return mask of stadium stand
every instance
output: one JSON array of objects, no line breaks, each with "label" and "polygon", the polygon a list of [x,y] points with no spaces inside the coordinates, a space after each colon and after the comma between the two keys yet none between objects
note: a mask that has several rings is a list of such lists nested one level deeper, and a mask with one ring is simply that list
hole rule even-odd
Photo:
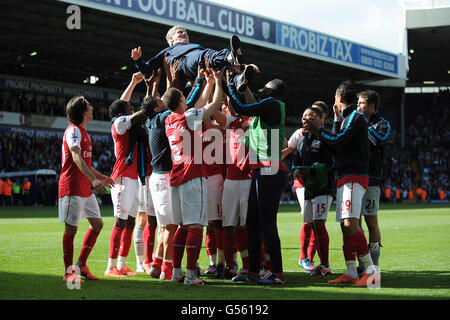
[{"label": "stadium stand", "polygon": [[429,99],[430,103],[421,109],[409,126],[406,134],[405,147],[399,150],[399,144],[398,137],[393,139],[386,149],[384,160],[384,187],[391,187],[391,201],[393,201],[396,189],[401,189],[402,199],[404,200],[408,199],[408,192],[412,189],[416,198],[416,189],[419,188],[427,191],[428,196],[428,200],[441,200],[440,190],[444,190],[446,194],[445,199],[449,199],[448,180],[449,165],[447,160],[449,155],[448,147],[450,140],[449,113],[450,101],[450,94],[449,90],[445,90],[432,95]]}]

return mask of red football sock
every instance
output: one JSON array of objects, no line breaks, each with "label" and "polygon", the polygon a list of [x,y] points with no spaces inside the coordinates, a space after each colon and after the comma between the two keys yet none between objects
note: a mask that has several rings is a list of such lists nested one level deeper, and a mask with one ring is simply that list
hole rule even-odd
[{"label": "red football sock", "polygon": [[87,265],[86,264],[86,262],[96,242],[97,238],[99,234],[91,228],[88,228],[87,232],[86,232],[83,244],[78,260],[81,264],[81,266]]},{"label": "red football sock", "polygon": [[195,270],[200,252],[202,244],[203,236],[203,229],[199,228],[193,228],[189,228],[186,240],[186,255],[187,253],[186,269]]},{"label": "red football sock", "polygon": [[211,228],[208,226],[207,228],[205,244],[207,252],[208,255],[212,255],[217,254],[217,246],[216,233],[215,228]]},{"label": "red football sock", "polygon": [[173,240],[173,268],[181,268],[181,263],[183,258],[188,232],[189,231],[182,228],[180,226],[175,233]]},{"label": "red football sock", "polygon": [[223,228],[219,227],[220,228],[215,228],[215,236],[217,249],[223,250]]},{"label": "red football sock", "polygon": [[320,257],[321,264],[326,267],[328,268],[329,266],[329,236],[327,230],[325,226],[324,226],[320,228],[316,228],[315,232],[316,234],[316,245],[318,250],[317,250]]},{"label": "red football sock", "polygon": [[145,250],[145,259],[143,263],[148,264],[152,262],[152,258],[154,247],[156,229],[156,225],[154,226],[149,225],[151,224],[147,224],[144,229],[144,233],[143,234],[144,238]]},{"label": "red football sock", "polygon": [[119,253],[121,237],[124,229],[120,229],[120,228],[113,226],[112,231],[110,239],[109,258],[116,259],[117,259]]},{"label": "red football sock", "polygon": [[315,228],[311,228],[311,234],[309,244],[308,243],[307,255],[310,261],[313,262],[314,257],[317,250],[316,241],[316,235],[314,229]]},{"label": "red football sock", "polygon": [[352,236],[352,245],[356,253],[359,257],[362,257],[370,253],[366,237],[362,231],[361,231],[354,233]]},{"label": "red football sock", "polygon": [[311,225],[307,224],[308,223],[303,223],[303,224],[300,231],[300,260],[302,260],[306,259],[309,245],[310,241],[311,233],[312,230]]},{"label": "red football sock", "polygon": [[73,246],[74,240],[74,236],[66,235],[68,234],[63,234],[63,259],[65,267],[65,273],[69,272],[68,271],[68,268],[73,265],[73,254],[74,244]]},{"label": "red football sock", "polygon": [[247,235],[246,228],[236,228],[235,230],[235,234],[237,247],[241,254],[242,264],[243,264],[242,268],[248,269],[249,265],[249,261],[248,254],[247,255],[243,255],[243,251],[244,251],[248,250],[247,237]]},{"label": "red football sock", "polygon": [[352,239],[352,235],[343,235],[343,247],[342,245],[345,261],[351,261],[356,260],[356,256],[354,250],[353,251]]},{"label": "red football sock", "polygon": [[134,228],[135,227],[131,228],[125,228],[123,233],[122,234],[120,243],[120,247],[119,256],[126,257],[128,256],[132,241],[132,236]]},{"label": "red football sock", "polygon": [[162,266],[163,260],[164,259],[155,256],[153,259],[151,266],[153,267],[157,267],[160,268]]},{"label": "red football sock", "polygon": [[234,260],[234,256],[235,250],[234,245],[235,241],[234,238],[234,234],[232,234],[224,233],[223,238],[223,248],[226,265],[227,268],[231,269],[233,268]]},{"label": "red football sock", "polygon": [[161,272],[163,272],[165,273],[165,277],[166,279],[170,279],[172,277],[172,273],[173,269],[172,262],[163,261],[162,264],[161,268]]}]

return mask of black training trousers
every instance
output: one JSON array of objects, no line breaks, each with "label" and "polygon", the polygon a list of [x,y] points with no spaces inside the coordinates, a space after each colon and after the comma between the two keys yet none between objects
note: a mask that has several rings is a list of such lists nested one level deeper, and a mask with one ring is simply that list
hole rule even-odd
[{"label": "black training trousers", "polygon": [[277,215],[281,193],[286,184],[287,178],[287,172],[279,169],[275,174],[267,174],[267,168],[261,168],[255,171],[252,179],[249,197],[246,225],[248,241],[249,267],[249,272],[259,273],[261,262],[262,237],[271,261],[274,273],[278,273],[283,271],[282,264],[281,245],[277,227]]}]

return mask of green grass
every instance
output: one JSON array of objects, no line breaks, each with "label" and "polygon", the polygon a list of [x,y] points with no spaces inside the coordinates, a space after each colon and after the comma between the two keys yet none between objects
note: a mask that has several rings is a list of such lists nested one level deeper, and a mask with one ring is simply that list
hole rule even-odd
[{"label": "green grass", "polygon": [[[0,300],[19,300],[114,300],[119,299],[124,300],[218,300],[222,299],[245,300],[299,300],[312,299],[345,300],[364,299],[450,299],[450,205],[382,204],[379,217],[383,245],[380,262],[382,277],[381,289],[356,288],[346,285],[331,285],[325,280],[310,277],[298,268],[300,216],[298,205],[281,206],[278,217],[278,223],[281,240],[284,268],[288,281],[287,285],[270,287],[210,279],[205,287],[187,287],[181,284],[157,280],[144,275],[123,279],[104,279],[103,274],[106,266],[110,234],[113,222],[112,207],[101,208],[105,226],[88,261],[91,271],[100,277],[99,281],[82,282],[80,290],[69,290],[62,280],[63,265],[62,256],[62,240],[63,224],[57,222],[57,209],[53,207],[0,207]],[[332,207],[327,224],[330,240],[330,264],[338,276],[345,271],[342,249],[342,235]],[[88,222],[82,219],[75,241],[74,259],[77,259]],[[208,264],[206,250],[202,248],[199,263],[205,268]],[[134,248],[133,244],[128,258],[131,269],[135,267]]]}]

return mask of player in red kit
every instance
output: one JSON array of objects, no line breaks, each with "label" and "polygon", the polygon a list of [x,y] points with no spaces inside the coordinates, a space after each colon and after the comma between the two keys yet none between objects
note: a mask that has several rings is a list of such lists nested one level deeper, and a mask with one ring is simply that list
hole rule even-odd
[{"label": "player in red kit", "polygon": [[[114,185],[113,181],[108,177],[100,173],[91,165],[92,157],[92,144],[86,129],[87,124],[93,119],[93,108],[83,96],[77,96],[69,100],[66,109],[66,117],[70,124],[65,131],[63,138],[62,151],[62,168],[59,180],[58,197],[59,197],[58,208],[59,222],[65,222],[65,229],[63,237],[63,256],[65,267],[64,281],[78,281],[82,282],[77,273],[89,280],[99,279],[90,272],[86,262],[95,244],[103,225],[99,207],[96,199],[91,189],[91,185],[99,193],[103,194],[107,188]],[[89,220],[90,226],[86,232],[79,258],[74,267],[73,261],[74,238],[77,231],[79,219],[85,217]]]},{"label": "player in red kit", "polygon": [[124,164],[129,153],[129,137],[131,127],[135,125],[142,125],[151,111],[144,109],[145,105],[141,106],[141,110],[137,112],[133,113],[133,109],[129,102],[125,100],[115,100],[110,106],[109,111],[112,122],[111,131],[114,142],[114,151],[116,160],[111,177],[114,181],[115,185],[111,190],[111,198],[112,198],[115,221],[110,239],[110,245],[108,263],[105,273],[105,277],[120,277],[137,275],[126,266],[126,260],[132,241],[132,236],[139,203],[139,189],[137,151],[137,146],[135,146],[133,162],[129,165]]},{"label": "player in red kit", "polygon": [[[204,285],[203,280],[199,278],[195,271],[202,244],[203,234],[203,227],[208,225],[207,205],[206,168],[203,164],[203,145],[202,141],[203,119],[209,118],[222,104],[222,79],[223,71],[209,70],[214,74],[215,84],[215,90],[212,102],[199,109],[193,108],[187,110],[186,100],[181,91],[173,87],[169,88],[163,96],[164,103],[172,111],[166,120],[166,134],[168,138],[173,158],[172,170],[170,174],[170,187],[172,208],[175,222],[179,225],[173,240],[173,268],[172,281],[180,282],[184,278],[185,285]],[[186,276],[184,277],[180,267],[185,247],[187,253]]]}]

